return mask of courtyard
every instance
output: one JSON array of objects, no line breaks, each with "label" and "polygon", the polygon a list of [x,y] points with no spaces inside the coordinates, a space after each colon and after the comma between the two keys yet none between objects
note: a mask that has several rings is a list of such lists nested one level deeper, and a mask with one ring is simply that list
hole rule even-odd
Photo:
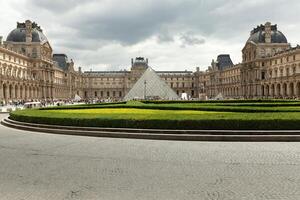
[{"label": "courtyard", "polygon": [[[99,199],[188,199],[221,200],[285,199],[300,199],[300,143],[234,143],[167,141],[99,138],[76,136],[56,135],[24,131],[8,128],[0,125],[0,193],[1,199]],[[0,114],[1,119],[6,118],[7,114]]]}]

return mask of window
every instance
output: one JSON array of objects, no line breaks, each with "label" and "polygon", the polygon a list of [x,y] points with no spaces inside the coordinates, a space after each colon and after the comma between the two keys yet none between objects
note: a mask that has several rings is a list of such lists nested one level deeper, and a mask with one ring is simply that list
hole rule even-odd
[{"label": "window", "polygon": [[97,92],[95,90],[95,97],[97,97]]},{"label": "window", "polygon": [[265,80],[265,72],[262,72],[261,75],[261,79],[264,80]]},{"label": "window", "polygon": [[122,97],[122,92],[120,91],[119,93],[119,97]]},{"label": "window", "polygon": [[110,95],[110,92],[108,90],[107,92],[107,97],[111,96]]}]

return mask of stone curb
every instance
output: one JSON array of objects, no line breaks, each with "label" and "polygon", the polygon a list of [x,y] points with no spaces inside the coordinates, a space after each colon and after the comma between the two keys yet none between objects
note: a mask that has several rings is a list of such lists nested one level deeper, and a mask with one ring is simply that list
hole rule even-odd
[{"label": "stone curb", "polygon": [[[63,129],[64,126],[58,126],[46,125],[47,127],[44,127],[45,125],[19,122],[8,119],[1,120],[2,125],[13,128],[30,131],[57,134],[85,136],[101,137],[122,138],[142,139],[165,140],[172,140],[195,141],[201,141],[240,142],[300,142],[300,131],[293,132],[293,131],[284,132],[284,131],[276,132],[281,134],[275,135],[268,131],[269,134],[258,134],[256,133],[261,133],[264,131],[255,132],[256,134],[238,134],[238,130],[230,134],[221,134],[217,132],[212,133],[204,132],[196,134],[180,133],[172,132],[174,133],[166,133],[162,132],[150,133],[146,131],[149,129],[145,129],[143,133],[141,129],[137,129],[141,132],[126,132],[129,129],[125,129],[126,131],[108,131],[107,129],[103,130],[87,130],[79,129],[81,127],[76,127],[77,129],[72,129],[72,127],[68,127],[68,129]],[[90,127],[84,127],[85,129]],[[252,133],[249,130],[248,133]]]},{"label": "stone curb", "polygon": [[287,135],[285,134],[294,135],[300,135],[300,130],[181,130],[159,129],[145,129],[123,128],[115,128],[93,127],[89,127],[67,126],[55,125],[41,124],[31,123],[12,120],[6,117],[5,121],[15,124],[25,126],[35,127],[39,128],[60,129],[71,130],[86,131],[90,131],[113,132],[117,132],[144,133],[152,133],[175,134],[210,134],[215,135],[213,134],[222,135],[283,135],[281,134]]}]

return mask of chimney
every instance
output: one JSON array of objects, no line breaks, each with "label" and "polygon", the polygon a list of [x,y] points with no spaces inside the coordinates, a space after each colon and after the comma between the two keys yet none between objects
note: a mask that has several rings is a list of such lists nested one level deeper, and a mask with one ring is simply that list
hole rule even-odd
[{"label": "chimney", "polygon": [[3,45],[3,36],[0,36],[0,45]]},{"label": "chimney", "polygon": [[270,22],[266,22],[265,25],[265,43],[271,43],[271,23]]},{"label": "chimney", "polygon": [[26,28],[26,42],[28,43],[32,42],[32,22],[30,20],[26,20],[25,24]]},{"label": "chimney", "polygon": [[132,57],[131,62],[132,67],[134,62]]},{"label": "chimney", "polygon": [[80,73],[82,73],[82,68],[80,66],[78,69],[79,74]]},{"label": "chimney", "polygon": [[146,62],[148,65],[148,59],[147,57]]},{"label": "chimney", "polygon": [[199,72],[200,70],[200,68],[198,67],[196,67],[196,71]]}]

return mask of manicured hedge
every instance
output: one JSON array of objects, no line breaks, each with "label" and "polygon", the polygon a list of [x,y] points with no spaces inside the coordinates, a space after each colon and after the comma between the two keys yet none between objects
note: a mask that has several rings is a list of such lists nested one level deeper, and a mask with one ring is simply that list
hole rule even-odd
[{"label": "manicured hedge", "polygon": [[158,104],[183,103],[278,103],[283,103],[300,102],[299,100],[279,99],[250,99],[248,100],[202,100],[198,101],[184,100],[142,100],[141,102],[145,103],[146,104]]},{"label": "manicured hedge", "polygon": [[[210,103],[206,101],[202,102],[166,101],[163,102],[159,101],[127,102],[94,104],[70,106],[63,106],[47,108],[43,108],[39,110],[27,110],[12,112],[9,117],[14,120],[33,123],[37,123],[59,125],[100,127],[148,128],[165,129],[215,129],[242,130],[246,129],[269,130],[280,130],[285,129],[289,130],[300,129],[300,101],[257,100],[237,101],[233,100],[231,101],[223,101],[223,103],[214,101]],[[98,112],[98,109],[126,109],[130,108],[141,109],[148,109],[142,112],[141,118],[135,116],[132,110],[120,117],[119,113],[112,115],[110,110],[107,111],[107,115],[102,114],[104,111]],[[215,111],[216,115],[210,112],[195,119],[189,114],[194,111]],[[187,117],[181,117],[181,111],[184,111]],[[163,113],[158,110],[166,111],[164,117],[161,117]],[[154,118],[153,111],[149,110],[156,110],[156,115]],[[174,115],[175,111],[180,111],[180,114]],[[78,113],[79,109],[87,110]],[[95,109],[97,113],[93,113],[91,109]],[[72,110],[77,110],[77,114],[72,112]],[[83,116],[83,112],[88,113]],[[194,116],[200,116],[198,113]],[[215,117],[219,113],[219,117]],[[190,110],[192,112],[185,112]]]},{"label": "manicured hedge", "polygon": [[132,128],[155,129],[170,129],[207,130],[211,129],[214,130],[277,130],[296,130],[300,129],[300,119],[288,120],[240,120],[236,119],[202,120],[141,120],[119,119],[80,118],[67,118],[69,119],[61,118],[49,117],[29,116],[19,115],[15,113],[11,113],[10,118],[14,120],[25,122],[34,123],[46,124],[59,125],[71,126],[94,127],[101,127],[124,128]]},{"label": "manicured hedge", "polygon": [[214,104],[201,104],[188,106],[188,104],[184,105],[185,104],[150,104],[127,104],[121,103],[123,104],[98,104],[86,106],[85,105],[81,106],[67,106],[42,108],[39,110],[53,110],[86,109],[92,109],[99,108],[97,109],[106,108],[131,108],[144,109],[167,110],[187,110],[208,111],[231,112],[255,112],[259,113],[264,112],[300,112],[300,104],[294,103],[296,104],[286,104],[288,105],[277,104],[271,105],[273,104],[261,105],[254,104],[238,105],[230,105],[222,104],[218,105]]}]

